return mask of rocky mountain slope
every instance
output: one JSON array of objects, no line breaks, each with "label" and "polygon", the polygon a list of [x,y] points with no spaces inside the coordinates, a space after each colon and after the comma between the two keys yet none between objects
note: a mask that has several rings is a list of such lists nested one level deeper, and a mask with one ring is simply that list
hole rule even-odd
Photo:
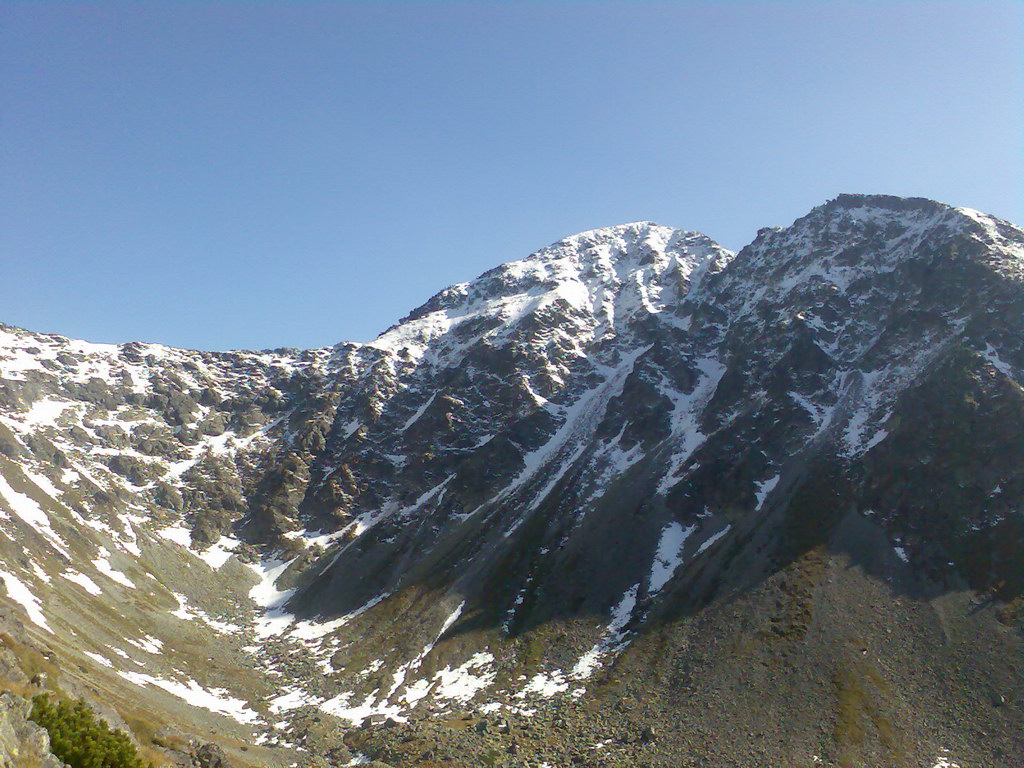
[{"label": "rocky mountain slope", "polygon": [[167,741],[168,726],[217,739],[239,765],[346,764],[355,749],[396,765],[775,765],[1014,766],[1024,761],[1021,589],[1024,578],[1024,232],[1006,221],[921,199],[843,195],[732,255],[701,234],[641,223],[582,233],[439,293],[373,342],[306,351],[204,353],[144,344],[98,345],[3,326],[0,336],[0,571],[12,611],[34,643],[61,659],[60,680],[91,692],[146,741]]}]

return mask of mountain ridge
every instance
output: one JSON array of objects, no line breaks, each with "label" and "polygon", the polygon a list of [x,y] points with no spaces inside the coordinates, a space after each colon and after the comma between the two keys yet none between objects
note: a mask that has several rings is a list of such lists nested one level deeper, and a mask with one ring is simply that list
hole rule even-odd
[{"label": "mountain ridge", "polygon": [[[253,727],[282,748],[340,749],[311,717],[366,724],[384,716],[404,722],[401,739],[430,738],[473,761],[535,723],[551,737],[529,754],[561,764],[583,749],[551,731],[559,716],[599,743],[602,728],[644,730],[644,718],[679,722],[657,738],[619,739],[606,764],[666,764],[701,755],[727,765],[747,765],[752,756],[849,766],[872,760],[915,766],[949,748],[966,764],[1010,765],[1019,748],[1021,684],[1011,661],[1021,636],[1013,624],[1021,593],[1024,399],[1024,231],[988,216],[917,198],[840,195],[785,228],[766,229],[736,255],[698,233],[641,222],[580,233],[440,292],[371,342],[312,350],[206,353],[142,344],[98,345],[4,328],[0,354],[0,488],[11,545],[0,551],[7,593],[26,610],[29,630],[63,647],[129,704],[174,713],[177,686],[195,685],[226,734]],[[515,733],[468,741],[437,726],[456,709],[515,720]],[[428,764],[403,753],[387,727],[349,733],[347,742],[402,765]],[[772,718],[786,725],[779,744],[741,735],[725,745],[710,738],[711,714],[743,733],[764,732]],[[217,662],[144,650],[199,636]],[[782,691],[819,717],[806,723],[786,713]],[[614,714],[580,714],[596,690]],[[651,714],[638,718],[625,703],[648,691]],[[970,634],[986,639],[973,659],[959,656]],[[937,704],[920,704],[893,691],[928,691]],[[80,605],[68,604],[63,581],[88,595]],[[109,616],[113,598],[120,616],[101,628],[89,614]],[[724,685],[735,697],[731,706],[708,695]],[[89,642],[61,628],[68,620],[85,629]],[[741,638],[723,657],[720,645],[732,633]],[[958,681],[951,692],[934,687],[942,676]],[[854,646],[870,648],[870,660],[846,654]],[[1008,706],[978,705],[992,695],[1004,696]],[[852,707],[866,725],[845,728]],[[930,649],[914,658],[907,637]],[[249,669],[232,680],[222,665]],[[776,675],[791,666],[801,683]]]}]

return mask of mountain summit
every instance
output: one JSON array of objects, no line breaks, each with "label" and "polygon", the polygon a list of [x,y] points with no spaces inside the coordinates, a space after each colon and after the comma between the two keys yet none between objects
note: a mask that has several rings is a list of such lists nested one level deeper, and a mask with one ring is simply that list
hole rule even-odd
[{"label": "mountain summit", "polygon": [[736,255],[698,233],[642,222],[581,233],[439,293],[372,342],[305,351],[203,353],[148,344],[98,345],[3,326],[0,335],[0,575],[6,587],[11,641],[55,653],[62,683],[103,702],[131,725],[143,720],[209,734],[243,765],[345,764],[355,750],[394,765],[782,765],[1017,766],[1024,752],[1021,597],[1024,580],[1024,230],[990,216],[917,198],[841,195],[785,228],[765,229]]}]

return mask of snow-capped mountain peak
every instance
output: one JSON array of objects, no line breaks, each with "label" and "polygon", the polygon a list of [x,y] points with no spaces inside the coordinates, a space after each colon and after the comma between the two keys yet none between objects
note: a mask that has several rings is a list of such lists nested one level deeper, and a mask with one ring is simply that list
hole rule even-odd
[{"label": "snow-capped mountain peak", "polygon": [[543,316],[554,314],[558,323],[565,321],[574,324],[573,335],[592,338],[595,333],[621,333],[637,315],[656,314],[679,304],[689,288],[708,270],[720,270],[733,255],[700,233],[677,230],[647,222],[591,230],[559,241],[522,260],[506,263],[471,281],[445,289],[369,345],[419,361],[430,346],[449,346],[438,340],[449,337],[455,342],[441,354],[443,362],[450,362],[451,355],[480,342],[501,345],[517,337],[525,320],[544,324]]},{"label": "snow-capped mountain peak", "polygon": [[[0,330],[0,568],[9,601],[28,628],[141,709],[181,717],[183,698],[240,741],[289,738],[315,748],[314,724],[328,717],[324,732],[389,717],[402,728],[359,731],[358,743],[388,756],[427,742],[457,764],[492,763],[498,740],[532,723],[569,723],[633,765],[677,765],[684,754],[728,764],[793,764],[793,745],[843,756],[836,764],[925,764],[949,744],[970,744],[977,764],[1005,765],[1021,732],[1019,710],[977,704],[977,686],[961,687],[950,665],[996,690],[1012,690],[1019,640],[1003,622],[1024,589],[1021,509],[1024,505],[1024,231],[987,215],[914,198],[842,195],[784,228],[767,229],[735,255],[698,233],[641,222],[583,232],[440,292],[372,342],[305,351],[202,353],[143,344],[97,345],[5,327]],[[791,718],[796,699],[814,723],[899,721],[874,742],[813,729]],[[501,730],[447,752],[456,710],[507,719]],[[590,761],[575,733],[557,748],[516,740],[534,764]],[[740,710],[763,710],[790,729],[784,741],[755,736]],[[658,735],[632,741],[615,735],[638,730],[637,701],[664,714]],[[724,721],[746,747],[740,756],[716,737]],[[576,717],[603,697],[613,702],[595,720]],[[750,705],[723,711],[723,689]],[[946,716],[971,712],[969,727]]]}]

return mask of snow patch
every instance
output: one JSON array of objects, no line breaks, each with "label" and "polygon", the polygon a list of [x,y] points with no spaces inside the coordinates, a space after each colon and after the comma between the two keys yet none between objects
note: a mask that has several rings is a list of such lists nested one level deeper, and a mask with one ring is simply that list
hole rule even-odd
[{"label": "snow patch", "polygon": [[948,754],[948,750],[943,749],[940,754],[936,759],[936,761],[932,768],[960,768],[959,764],[949,759]]},{"label": "snow patch", "polygon": [[777,474],[773,477],[767,480],[757,483],[756,502],[755,511],[760,511],[767,497],[770,493],[777,485],[781,476]]},{"label": "snow patch", "polygon": [[302,641],[315,641],[337,630],[384,600],[391,593],[385,593],[372,599],[362,606],[354,611],[341,617],[324,622],[318,622],[311,620],[296,622],[295,627],[289,634],[289,636]]},{"label": "snow patch", "polygon": [[100,548],[97,558],[92,561],[93,566],[101,573],[117,583],[128,588],[135,589],[135,585],[126,575],[112,567],[109,561],[110,553],[104,548]]},{"label": "snow patch", "polygon": [[222,536],[219,540],[198,555],[206,563],[215,570],[219,570],[233,554],[233,548],[237,547],[241,542],[240,540],[232,537]]},{"label": "snow patch", "polygon": [[8,597],[22,606],[28,615],[30,621],[49,632],[53,633],[46,620],[41,610],[41,601],[15,576],[0,569],[0,577],[4,582]]},{"label": "snow patch", "polygon": [[285,560],[271,558],[256,564],[246,564],[258,576],[259,582],[250,589],[249,596],[256,604],[265,609],[265,613],[256,620],[255,629],[256,636],[261,639],[282,634],[290,626],[294,623],[295,615],[285,612],[282,607],[295,592],[295,589],[279,590],[276,586],[277,580],[297,558]]},{"label": "snow patch", "polygon": [[162,653],[163,643],[161,640],[150,635],[144,635],[141,640],[137,640],[125,638],[126,642],[139,649],[151,654],[157,655]]},{"label": "snow patch", "polygon": [[690,526],[685,528],[677,522],[673,521],[666,526],[662,532],[652,566],[649,582],[649,591],[652,595],[658,593],[672,577],[682,561],[682,550],[688,537],[692,534],[697,526]]},{"label": "snow patch", "polygon": [[295,689],[269,700],[268,707],[272,713],[277,714],[304,706],[316,705],[323,700],[300,689]]},{"label": "snow patch", "polygon": [[410,428],[423,414],[435,400],[437,392],[434,392],[424,404],[419,407],[416,411],[405,423],[400,429],[399,432],[404,432]]},{"label": "snow patch", "polygon": [[183,621],[201,621],[222,634],[235,634],[241,630],[238,626],[222,621],[214,619],[199,608],[189,605],[187,598],[179,593],[171,592],[180,605],[170,614]]},{"label": "snow patch", "polygon": [[379,704],[374,703],[379,689],[369,694],[361,703],[352,704],[351,700],[354,694],[348,691],[321,703],[319,707],[322,711],[346,720],[357,726],[371,716],[380,715],[399,722],[405,722],[406,718],[401,715],[402,709],[400,705],[389,705],[383,702]]},{"label": "snow patch", "polygon": [[54,425],[64,411],[77,405],[73,402],[46,398],[33,403],[30,409],[22,417],[21,421],[27,427],[36,427]]},{"label": "snow patch", "polygon": [[248,703],[241,699],[231,697],[225,689],[205,689],[194,680],[190,679],[183,683],[167,680],[142,673],[119,671],[119,676],[140,687],[148,685],[157,687],[187,702],[191,705],[201,707],[215,713],[224,715],[244,724],[252,724],[259,720],[258,714],[249,708]]},{"label": "snow patch", "polygon": [[87,651],[83,651],[84,655],[88,657],[103,666],[110,668],[114,667],[113,666],[112,662],[106,658],[98,654]]},{"label": "snow patch", "polygon": [[663,381],[660,386],[660,391],[673,403],[672,420],[672,435],[678,445],[669,462],[669,468],[657,487],[657,494],[666,494],[679,480],[678,473],[689,458],[704,442],[707,437],[701,432],[699,420],[703,409],[714,394],[722,377],[726,371],[726,367],[713,357],[706,357],[696,361],[699,378],[697,383],[689,394],[680,392]]},{"label": "snow patch", "polygon": [[493,655],[488,652],[478,652],[465,662],[454,669],[449,666],[437,672],[433,679],[437,685],[433,691],[434,696],[464,703],[468,702],[480,691],[494,683],[496,672],[485,669],[495,661]]},{"label": "snow patch", "polygon": [[72,559],[64,541],[57,534],[53,529],[49,518],[37,502],[29,496],[14,490],[2,473],[0,473],[0,496],[15,514],[38,533],[58,552],[69,560]]},{"label": "snow patch", "polygon": [[103,591],[94,581],[84,574],[74,571],[66,571],[60,574],[62,577],[82,587],[88,593],[94,595],[100,595]]},{"label": "snow patch", "polygon": [[584,680],[590,677],[597,668],[601,666],[603,657],[608,654],[620,651],[625,646],[626,626],[631,619],[636,606],[640,583],[627,590],[618,604],[613,608],[610,621],[596,644],[578,660],[568,676],[574,680]]},{"label": "snow patch", "polygon": [[553,670],[555,671],[537,673],[520,692],[516,694],[516,698],[524,698],[529,695],[534,695],[546,698],[568,691],[569,685],[562,670]]},{"label": "snow patch", "polygon": [[986,343],[986,349],[982,354],[997,370],[1020,386],[1013,370],[1011,366],[1001,359],[996,349],[990,343]]},{"label": "snow patch", "polygon": [[189,550],[191,544],[191,531],[187,528],[178,524],[177,526],[170,526],[156,531],[157,535],[167,540],[177,544]]},{"label": "snow patch", "polygon": [[700,545],[694,556],[699,555],[708,549],[720,539],[728,533],[732,526],[731,524],[727,524],[724,528],[711,536]]}]

